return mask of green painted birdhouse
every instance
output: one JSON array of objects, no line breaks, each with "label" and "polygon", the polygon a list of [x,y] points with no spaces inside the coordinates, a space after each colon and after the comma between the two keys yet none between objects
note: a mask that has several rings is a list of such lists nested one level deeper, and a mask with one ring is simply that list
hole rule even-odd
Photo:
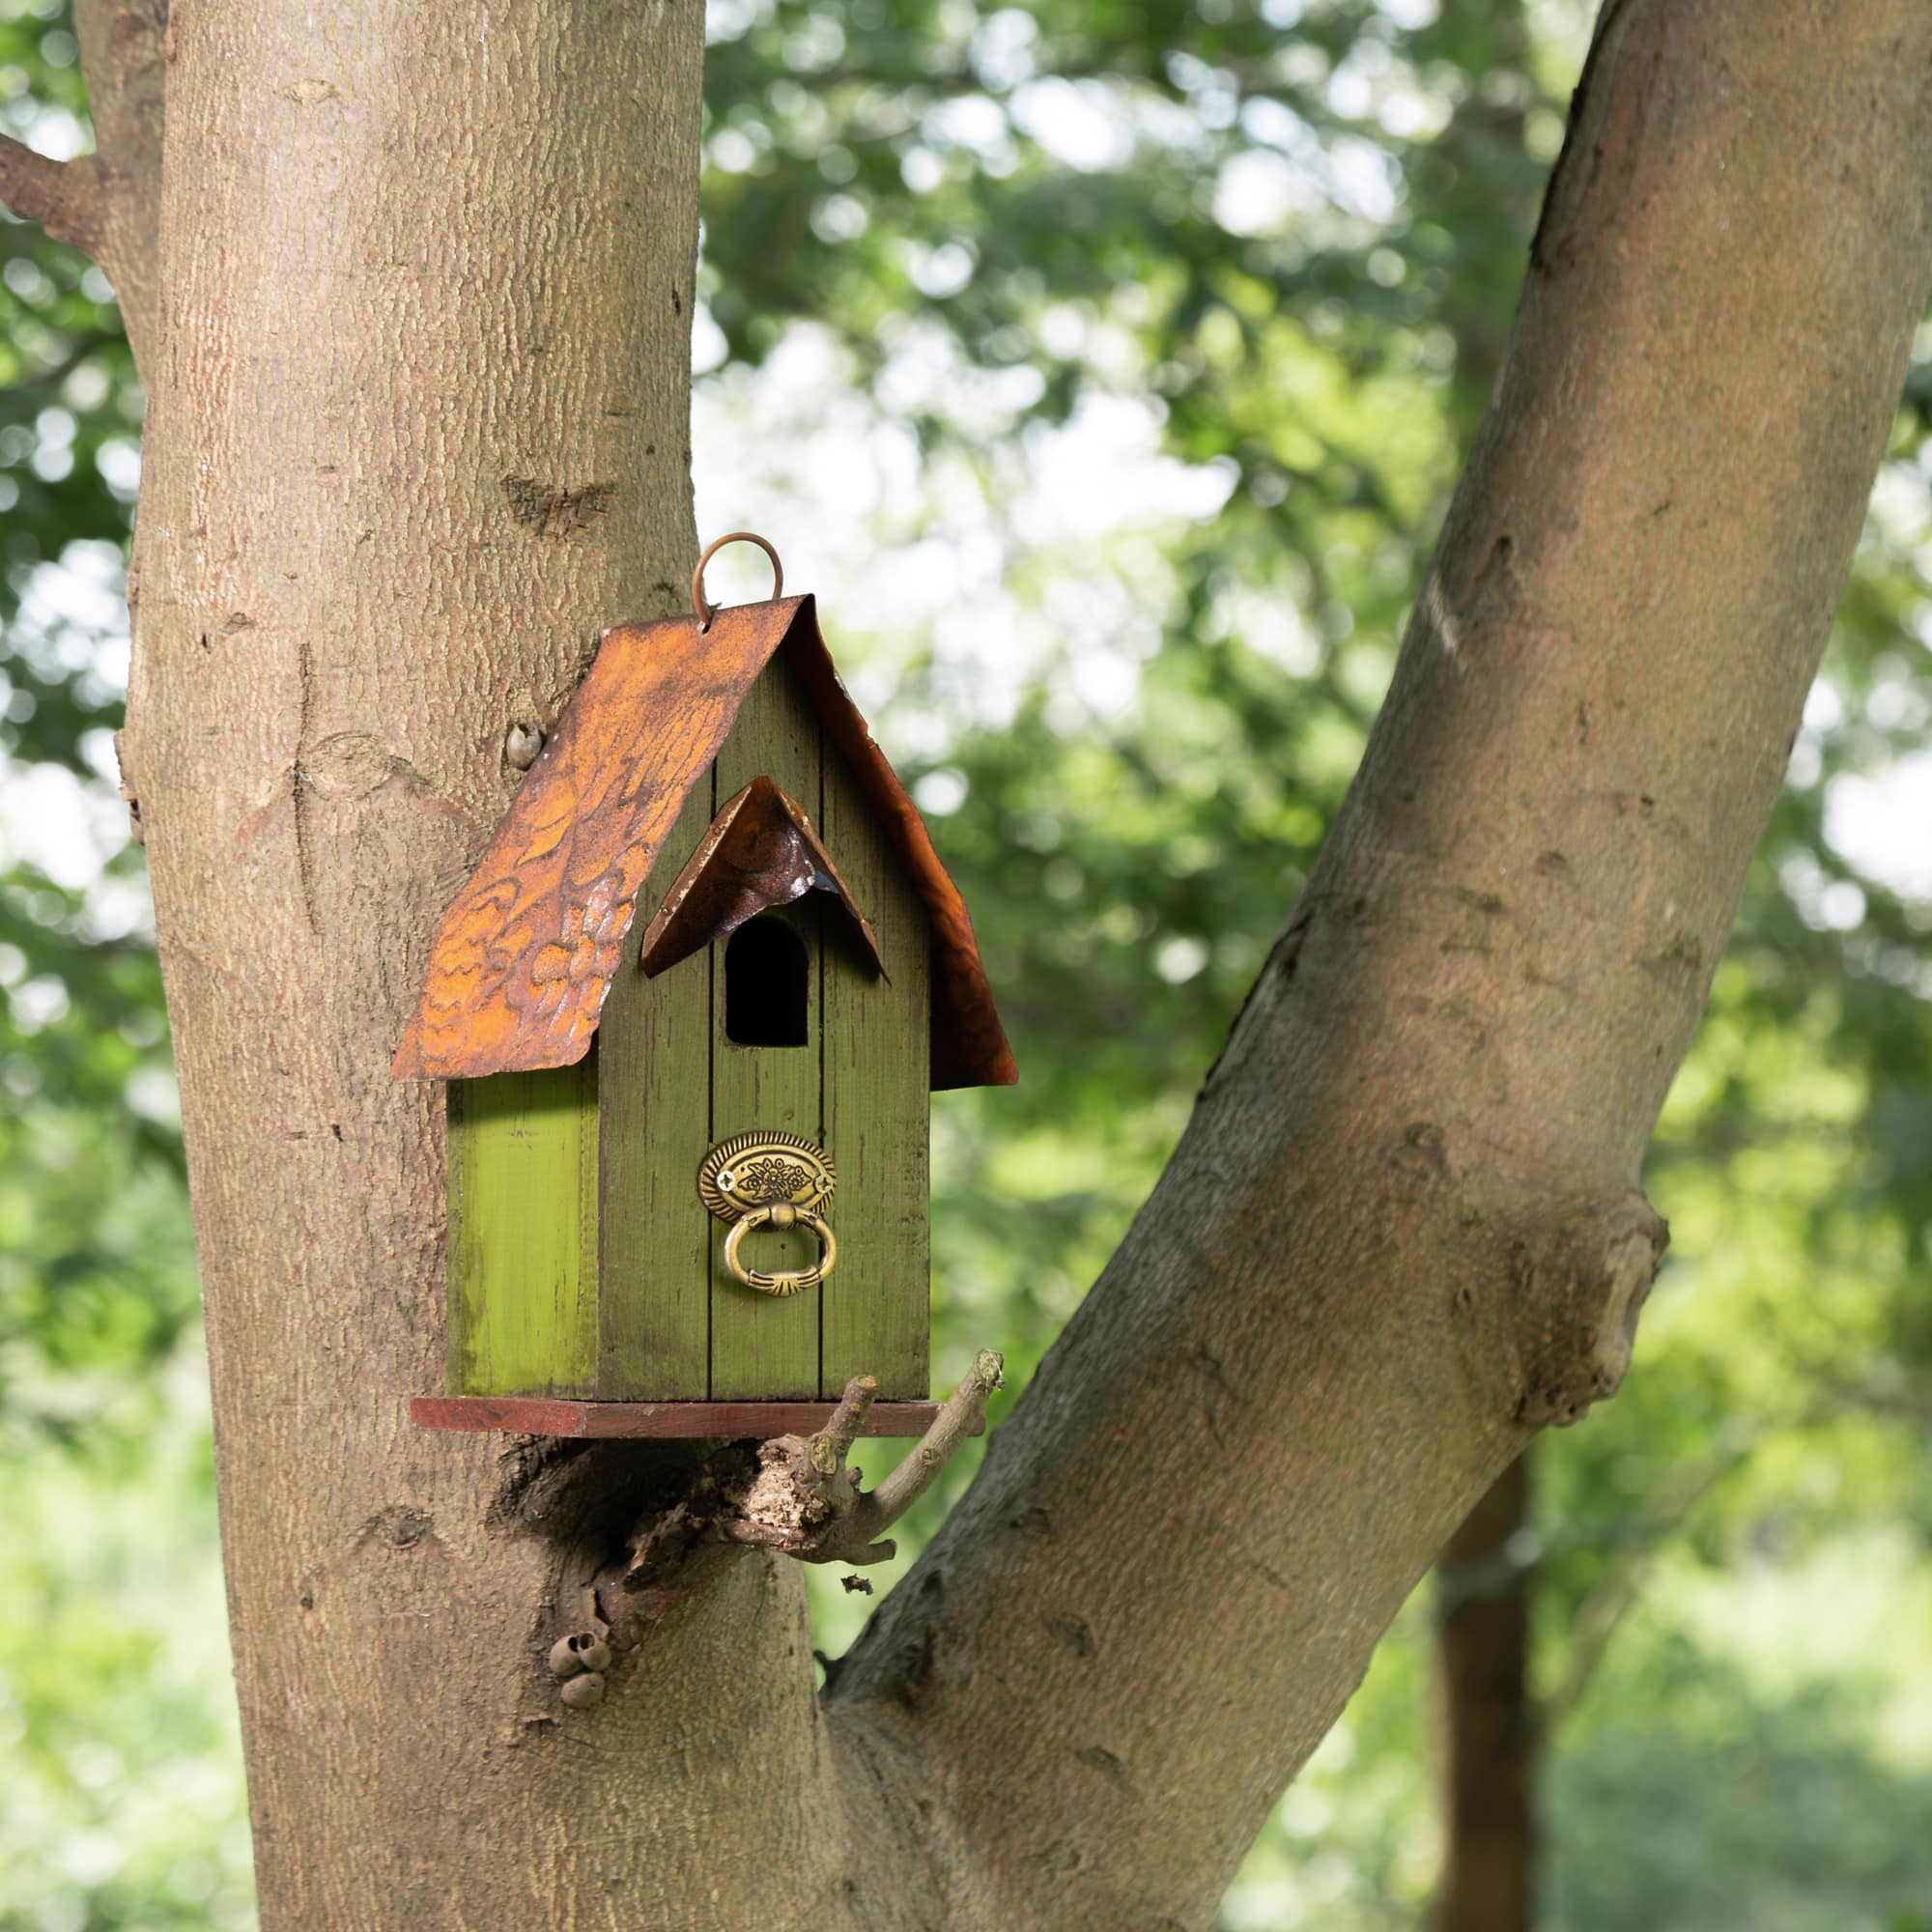
[{"label": "green painted birdhouse", "polygon": [[834,671],[809,595],[708,611],[696,583],[692,616],[612,629],[438,933],[394,1073],[448,1082],[447,1395],[415,1402],[420,1423],[557,1435],[753,1435],[814,1427],[854,1374],[876,1377],[875,1430],[918,1434],[928,1414],[928,1091],[1016,1077],[961,898],[937,860],[923,823]]}]

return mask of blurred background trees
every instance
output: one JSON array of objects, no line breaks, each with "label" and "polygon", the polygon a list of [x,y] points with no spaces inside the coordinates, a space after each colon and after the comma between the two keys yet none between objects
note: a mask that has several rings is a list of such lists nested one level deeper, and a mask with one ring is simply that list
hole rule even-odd
[{"label": "blurred background trees", "polygon": [[[700,528],[760,527],[823,603],[834,644],[968,897],[1024,1070],[1020,1088],[938,1102],[935,1288],[941,1382],[990,1343],[1023,1382],[1150,1187],[1350,778],[1464,444],[1500,360],[1540,195],[1591,22],[1582,0],[1050,0],[1020,10],[954,0],[713,0],[696,466]],[[1405,1612],[1348,1715],[1272,1820],[1222,1911],[1226,1927],[1365,1932],[1425,1923],[1443,1870],[1440,1782],[1481,1729],[1467,1685],[1492,1700],[1469,1788],[1494,1806],[1484,1752],[1517,1753],[1534,1799],[1538,1925],[1559,1932],[1932,1932],[1932,1488],[1924,1480],[1932,1391],[1932,334],[1909,384],[1834,639],[1699,1040],[1673,1093],[1645,1179],[1675,1237],[1624,1393],[1581,1429],[1539,1443],[1520,1495]],[[0,1566],[0,1925],[54,1931],[251,1923],[180,1144],[138,848],[128,845],[110,748],[127,669],[121,572],[138,469],[139,394],[107,284],[73,251],[0,220],[0,1435],[10,1465]],[[73,41],[58,0],[0,3],[0,127],[57,155],[87,140]],[[824,1577],[816,1640],[836,1655],[866,1611]],[[1435,1633],[1461,1623],[1478,1670],[1438,1669]]]}]

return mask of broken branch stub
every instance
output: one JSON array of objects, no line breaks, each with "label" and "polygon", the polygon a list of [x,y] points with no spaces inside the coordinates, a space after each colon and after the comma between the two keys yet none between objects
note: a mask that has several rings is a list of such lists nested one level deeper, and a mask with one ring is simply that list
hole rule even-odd
[{"label": "broken branch stub", "polygon": [[1668,1226],[1634,1188],[1606,1203],[1593,1203],[1562,1212],[1513,1245],[1512,1263],[1517,1297],[1521,1385],[1515,1419],[1531,1428],[1574,1425],[1594,1403],[1614,1395],[1630,1363],[1639,1316],[1659,1269],[1668,1238]]},{"label": "broken branch stub", "polygon": [[1003,1356],[984,1349],[907,1458],[869,1493],[859,1490],[858,1471],[844,1462],[876,1394],[876,1381],[868,1376],[853,1377],[826,1429],[808,1437],[794,1435],[769,1439],[758,1447],[758,1473],[739,1501],[738,1515],[718,1520],[713,1533],[727,1542],[776,1550],[806,1562],[869,1565],[892,1559],[896,1545],[882,1535],[927,1491],[958,1445],[979,1428],[989,1393],[1003,1386]]}]

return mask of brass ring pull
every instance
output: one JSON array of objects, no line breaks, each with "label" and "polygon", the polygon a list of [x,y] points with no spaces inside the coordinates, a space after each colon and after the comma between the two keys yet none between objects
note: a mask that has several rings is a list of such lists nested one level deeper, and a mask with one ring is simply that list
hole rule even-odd
[{"label": "brass ring pull", "polygon": [[739,541],[751,542],[762,549],[771,561],[774,569],[773,602],[782,596],[782,567],[774,546],[764,537],[749,531],[735,531],[718,537],[704,549],[696,564],[692,582],[692,600],[700,632],[708,630],[717,608],[707,603],[703,593],[703,575],[710,558],[724,546]]},{"label": "brass ring pull", "polygon": [[[838,1242],[828,1223],[813,1210],[781,1201],[753,1208],[733,1221],[722,1251],[726,1267],[741,1284],[778,1296],[788,1296],[818,1284],[832,1272],[838,1257]],[[745,1234],[767,1225],[781,1231],[795,1226],[807,1228],[816,1236],[821,1248],[817,1264],[802,1269],[767,1271],[747,1268],[738,1254]]]}]

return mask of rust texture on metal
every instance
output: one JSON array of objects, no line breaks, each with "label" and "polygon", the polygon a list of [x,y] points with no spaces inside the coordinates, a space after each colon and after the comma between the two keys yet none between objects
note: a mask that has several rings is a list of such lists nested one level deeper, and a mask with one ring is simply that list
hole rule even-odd
[{"label": "rust texture on metal", "polygon": [[793,902],[816,889],[839,901],[879,972],[886,973],[876,936],[802,807],[767,777],[759,777],[725,803],[653,915],[640,943],[640,965],[652,978],[733,931],[764,909]]},{"label": "rust texture on metal", "polygon": [[860,789],[876,813],[898,861],[926,912],[932,934],[930,1084],[933,1090],[1013,1084],[1018,1072],[983,970],[966,903],[942,866],[917,808],[896,778],[835,669],[808,596],[788,640],[789,661],[819,712],[828,739],[844,758]]},{"label": "rust texture on metal", "polygon": [[923,821],[835,671],[809,595],[718,610],[703,632],[696,614],[607,630],[596,659],[443,921],[433,945],[419,1001],[391,1065],[396,1078],[463,1078],[574,1064],[588,1050],[645,880],[688,793],[721,748],[753,683],[781,648],[814,704],[828,739],[845,759],[927,913],[932,938],[931,1086],[1009,1085],[1017,1075],[961,896],[938,860]]},{"label": "rust texture on metal", "polygon": [[[662,1437],[765,1438],[785,1435],[810,1435],[824,1430],[838,1405],[833,1401],[663,1403],[508,1397],[417,1397],[411,1404],[412,1420],[423,1428],[470,1432],[497,1432],[577,1438]],[[872,1436],[922,1436],[938,1414],[942,1405],[930,1402],[874,1402],[860,1432]],[[971,1433],[983,1434],[983,1416]]]}]

